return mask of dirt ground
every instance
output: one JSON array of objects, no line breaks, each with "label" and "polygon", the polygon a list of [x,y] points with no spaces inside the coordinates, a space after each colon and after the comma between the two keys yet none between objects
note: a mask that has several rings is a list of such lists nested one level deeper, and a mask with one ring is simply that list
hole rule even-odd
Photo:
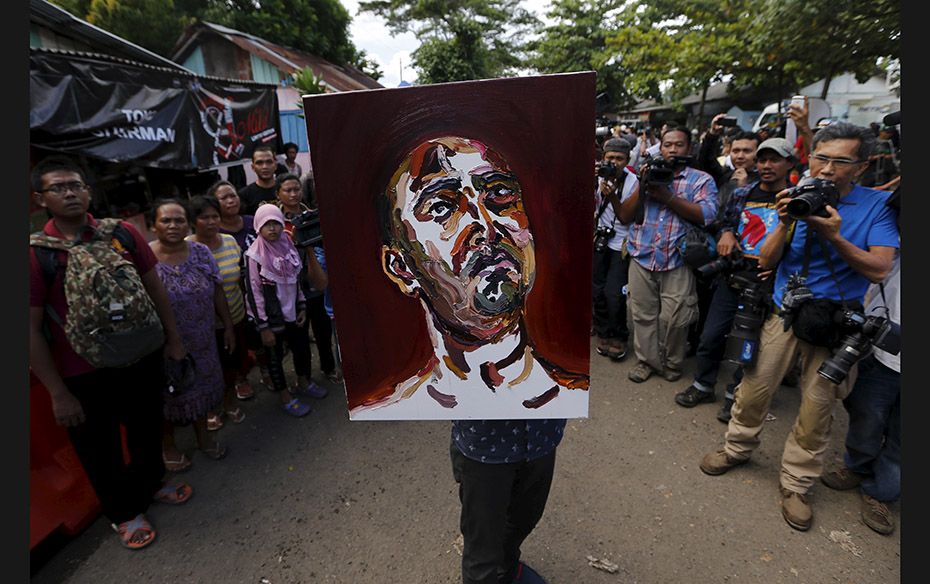
[{"label": "dirt ground", "polygon": [[[88,584],[134,582],[282,584],[311,583],[373,584],[460,583],[459,503],[449,461],[450,422],[349,422],[342,388],[329,384],[331,396],[315,402],[315,412],[298,421],[277,410],[277,397],[263,390],[244,406],[248,418],[240,426],[226,425],[218,434],[231,453],[219,462],[193,453],[194,467],[181,476],[195,487],[195,496],[181,508],[154,504],[149,515],[158,532],[156,543],[141,551],[125,550],[103,517],[65,545],[32,574],[34,584]],[[833,491],[818,483],[813,492],[814,524],[807,533],[787,526],[779,510],[778,469],[783,445],[799,405],[798,389],[783,387],[776,395],[760,447],[749,464],[717,477],[706,476],[697,468],[701,455],[721,445],[725,426],[714,418],[721,401],[686,410],[673,403],[673,395],[688,384],[689,376],[673,384],[655,377],[639,385],[626,380],[633,359],[616,364],[591,351],[590,419],[570,420],[557,456],[556,472],[545,516],[523,546],[523,558],[552,584],[793,583],[892,583],[900,581],[900,505],[892,506],[899,528],[890,536],[880,536],[860,522],[857,493]],[[847,424],[845,410],[837,405],[828,465],[838,462]],[[590,566],[588,557],[617,564],[614,574]],[[192,430],[178,431],[180,445],[194,451]]]}]

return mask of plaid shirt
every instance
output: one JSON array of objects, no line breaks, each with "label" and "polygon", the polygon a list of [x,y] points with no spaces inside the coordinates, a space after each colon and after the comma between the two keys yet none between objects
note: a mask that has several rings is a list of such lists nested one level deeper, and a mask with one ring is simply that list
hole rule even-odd
[{"label": "plaid shirt", "polygon": [[726,231],[737,233],[740,225],[742,210],[751,191],[758,185],[760,181],[754,181],[736,189],[727,200],[721,218],[721,223],[718,235]]},{"label": "plaid shirt", "polygon": [[[630,256],[646,269],[652,271],[668,271],[683,265],[683,260],[676,246],[677,240],[687,232],[691,225],[670,209],[649,197],[645,203],[645,216],[642,225],[631,224],[628,245]],[[717,189],[713,178],[708,174],[690,167],[685,167],[674,177],[672,188],[674,195],[700,205],[704,219],[704,225],[710,225],[715,219],[717,211]]]}]

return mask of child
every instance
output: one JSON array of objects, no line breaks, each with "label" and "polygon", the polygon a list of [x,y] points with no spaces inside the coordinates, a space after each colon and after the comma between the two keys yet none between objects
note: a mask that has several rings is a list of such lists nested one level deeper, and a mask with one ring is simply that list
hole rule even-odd
[{"label": "child", "polygon": [[306,320],[305,297],[298,282],[301,272],[301,260],[297,250],[284,230],[285,219],[280,209],[272,204],[262,204],[255,213],[254,224],[259,236],[247,250],[246,307],[249,316],[259,332],[263,345],[270,354],[269,368],[274,390],[280,392],[282,408],[289,414],[298,417],[308,414],[312,408],[293,396],[288,388],[283,367],[283,345],[286,340],[291,351],[298,380],[298,392],[306,391],[310,384],[310,354],[309,339],[302,327]]}]

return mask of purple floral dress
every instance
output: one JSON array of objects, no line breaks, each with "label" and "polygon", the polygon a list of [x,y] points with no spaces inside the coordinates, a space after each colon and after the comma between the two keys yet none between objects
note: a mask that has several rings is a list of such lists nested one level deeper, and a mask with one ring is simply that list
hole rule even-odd
[{"label": "purple floral dress", "polygon": [[206,416],[209,411],[219,406],[223,398],[224,382],[215,335],[215,321],[214,290],[217,283],[222,284],[220,273],[209,248],[197,242],[188,242],[190,252],[187,259],[179,265],[172,265],[159,262],[156,266],[157,272],[165,287],[172,307],[179,332],[185,347],[194,359],[196,367],[196,381],[193,388],[189,388],[174,397],[164,392],[164,414],[166,419],[174,423],[185,424]]}]

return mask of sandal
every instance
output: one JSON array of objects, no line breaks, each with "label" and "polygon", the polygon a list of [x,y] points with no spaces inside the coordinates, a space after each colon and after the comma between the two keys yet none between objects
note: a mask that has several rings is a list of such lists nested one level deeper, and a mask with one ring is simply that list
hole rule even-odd
[{"label": "sandal", "polygon": [[326,378],[330,381],[334,383],[341,383],[345,380],[342,374],[338,369],[324,374]]},{"label": "sandal", "polygon": [[207,431],[216,431],[222,428],[224,424],[221,418],[218,414],[208,414],[206,426]]},{"label": "sandal", "polygon": [[212,448],[200,448],[201,452],[209,458],[216,460],[224,459],[227,453],[227,449],[218,442],[216,442]]},{"label": "sandal", "polygon": [[[112,528],[120,535],[120,544],[129,549],[140,549],[152,543],[155,539],[156,533],[153,527],[141,513],[133,519],[119,524],[111,524]],[[141,533],[142,538],[139,537]]]},{"label": "sandal", "polygon": [[292,398],[287,404],[282,405],[285,412],[295,417],[302,417],[311,412],[311,406],[301,402],[296,398]]},{"label": "sandal", "polygon": [[229,420],[236,424],[241,423],[245,418],[245,413],[241,410],[242,409],[238,407],[232,410],[227,410],[225,413]]},{"label": "sandal", "polygon": [[192,461],[182,452],[178,460],[173,460],[169,459],[163,455],[163,462],[167,471],[172,472],[182,472],[188,470],[192,465]]},{"label": "sandal", "polygon": [[260,367],[260,376],[261,382],[265,387],[273,390],[274,384],[269,371],[266,367]]},{"label": "sandal", "polygon": [[192,487],[188,484],[183,482],[175,484],[166,484],[153,495],[153,500],[157,502],[174,505],[179,505],[184,503],[189,500],[193,493]]},{"label": "sandal", "polygon": [[234,384],[237,399],[242,400],[246,400],[250,399],[254,397],[254,391],[250,383],[246,380],[243,380]]}]

